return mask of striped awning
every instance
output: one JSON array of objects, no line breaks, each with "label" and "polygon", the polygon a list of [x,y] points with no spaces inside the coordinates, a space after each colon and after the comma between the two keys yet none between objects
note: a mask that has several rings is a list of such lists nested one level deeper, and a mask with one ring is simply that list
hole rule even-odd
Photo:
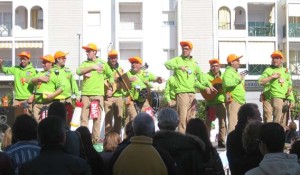
[{"label": "striped awning", "polygon": [[0,42],[0,48],[12,48],[12,42]]},{"label": "striped awning", "polygon": [[15,42],[15,48],[43,48],[43,42],[41,41],[19,41]]}]

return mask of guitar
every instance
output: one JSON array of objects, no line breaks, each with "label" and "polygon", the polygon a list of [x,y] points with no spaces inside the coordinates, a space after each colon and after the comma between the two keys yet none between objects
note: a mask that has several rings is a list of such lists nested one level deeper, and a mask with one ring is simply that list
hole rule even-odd
[{"label": "guitar", "polygon": [[217,88],[217,92],[211,92],[211,94],[208,94],[205,90],[201,90],[200,92],[203,97],[206,101],[210,101],[214,99],[217,95],[218,94],[222,92],[222,79],[219,77],[218,77],[214,79],[211,83],[216,90]]}]

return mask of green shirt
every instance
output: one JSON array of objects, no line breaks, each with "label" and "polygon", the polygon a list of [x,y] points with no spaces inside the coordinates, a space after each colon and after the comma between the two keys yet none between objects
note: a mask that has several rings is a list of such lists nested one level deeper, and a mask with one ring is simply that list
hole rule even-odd
[{"label": "green shirt", "polygon": [[[294,101],[294,98],[292,93],[287,97],[286,95],[288,91],[288,89],[292,87],[292,82],[290,73],[288,72],[286,68],[282,67],[276,68],[278,67],[271,66],[267,68],[266,68],[262,74],[259,79],[259,83],[261,80],[261,79],[269,77],[274,73],[280,73],[281,75],[281,77],[277,79],[271,79],[273,80],[269,81],[270,95],[271,98],[280,98],[284,99],[287,98],[291,100],[292,101]],[[278,80],[281,79],[284,81],[282,83]]]},{"label": "green shirt", "polygon": [[40,82],[36,85],[35,90],[37,94],[35,96],[35,102],[38,103],[50,102],[44,99],[42,94],[46,92],[47,93],[53,93],[58,89],[60,88],[63,92],[60,95],[66,90],[66,77],[62,74],[56,75],[53,68],[51,70],[47,71],[42,71],[37,74],[34,78],[37,78],[41,76],[47,76],[49,77],[49,81],[47,82]]},{"label": "green shirt", "polygon": [[74,77],[74,75],[68,67],[60,67],[56,65],[54,65],[53,68],[54,73],[65,76],[65,79],[63,79],[65,86],[66,84],[65,90],[60,94],[67,98],[71,97],[71,95],[75,94],[78,98],[80,94],[79,93],[78,86]]},{"label": "green shirt", "polygon": [[[207,105],[213,105],[223,103],[225,102],[225,94],[223,92],[222,90],[222,92],[218,92],[218,93],[215,97],[215,98],[209,101],[207,101]],[[214,74],[210,71],[209,72],[205,74],[208,81],[211,82],[216,78]],[[220,78],[223,79],[223,75],[220,71]]]},{"label": "green shirt", "polygon": [[[197,64],[193,58],[190,58],[179,56],[171,59],[165,63],[165,67],[169,70],[174,70],[174,75],[175,79],[177,82],[176,94],[179,93],[195,93],[195,89],[197,80],[200,78],[196,76],[201,76],[202,72],[200,68]],[[182,71],[180,67],[185,66],[187,70],[186,71]]]},{"label": "green shirt", "polygon": [[246,100],[245,99],[245,94],[246,94],[244,86],[244,80],[242,80],[239,73],[235,69],[230,66],[227,66],[223,76],[223,80],[222,85],[224,93],[226,94],[226,92],[230,92],[232,99],[240,104],[244,104]]},{"label": "green shirt", "polygon": [[97,58],[95,61],[89,60],[84,61],[76,71],[77,74],[80,74],[80,70],[83,68],[91,67],[92,66],[101,64],[103,66],[103,70],[100,72],[93,70],[88,73],[84,74],[83,77],[82,91],[82,95],[87,95],[87,96],[91,95],[96,96],[104,96],[104,80],[106,79],[110,79],[109,83],[110,82],[111,84],[114,80],[112,74],[113,73],[109,66],[104,60]]},{"label": "green shirt", "polygon": [[130,93],[134,101],[135,100],[141,102],[145,101],[145,99],[141,98],[139,95],[140,90],[147,88],[153,87],[152,86],[151,82],[152,82],[158,78],[155,75],[151,73],[146,70],[141,70],[137,73],[132,72],[131,70],[126,73],[129,79],[130,79],[133,77],[137,78],[136,79],[135,81],[129,82],[131,83],[131,87],[128,93]]},{"label": "green shirt", "polygon": [[175,94],[176,86],[176,81],[174,76],[170,76],[170,77],[166,83],[166,85],[164,93],[164,97],[168,103],[171,102],[171,101],[176,99],[176,92]]},{"label": "green shirt", "polygon": [[6,67],[2,67],[2,72],[6,74],[14,75],[14,84],[15,96],[14,98],[18,100],[23,100],[27,99],[32,95],[33,89],[34,86],[30,83],[32,78],[36,75],[37,72],[35,68],[34,69],[31,63],[30,63],[24,68],[20,67],[22,66]]}]

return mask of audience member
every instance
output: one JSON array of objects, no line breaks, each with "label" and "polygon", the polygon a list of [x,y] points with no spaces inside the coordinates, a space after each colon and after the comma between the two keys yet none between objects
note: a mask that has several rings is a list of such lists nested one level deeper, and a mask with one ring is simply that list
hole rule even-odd
[{"label": "audience member", "polygon": [[12,126],[12,145],[5,150],[5,152],[11,159],[14,172],[13,174],[17,175],[20,167],[24,163],[34,158],[39,155],[40,151],[40,146],[38,145],[37,138],[37,130],[38,124],[36,120],[32,117],[26,114],[21,114],[23,115],[18,116]]},{"label": "audience member", "polygon": [[153,137],[153,145],[161,148],[168,152],[177,164],[180,175],[204,174],[204,170],[203,165],[204,165],[203,154],[205,148],[205,144],[201,139],[187,135],[185,135],[179,132],[175,131],[179,121],[178,113],[174,110],[170,108],[166,108],[159,110],[157,115],[159,131],[157,131]]},{"label": "audience member", "polygon": [[65,149],[65,151],[71,154],[79,157],[80,155],[80,147],[81,141],[79,136],[77,132],[73,131],[70,130],[67,124],[67,111],[64,104],[56,101],[57,102],[53,102],[49,107],[48,112],[48,116],[55,116],[59,117],[65,122],[66,134],[66,140],[64,145]]},{"label": "audience member", "polygon": [[190,119],[190,120],[187,125],[186,132],[187,133],[195,136],[201,139],[205,144],[205,151],[203,152],[203,156],[204,162],[205,174],[224,175],[226,175],[225,174],[222,162],[217,151],[213,146],[210,140],[207,129],[205,124],[202,120],[198,118],[193,118],[195,119]]},{"label": "audience member", "polygon": [[286,133],[285,138],[285,143],[291,143],[292,139],[294,139],[294,138],[299,136],[298,132],[297,131],[297,126],[295,122],[293,120],[291,123],[290,121],[288,128],[285,133]]},{"label": "audience member", "polygon": [[91,174],[89,165],[86,161],[76,156],[67,153],[63,150],[63,146],[65,141],[66,136],[65,121],[58,117],[47,117],[40,122],[38,128],[38,138],[41,146],[41,150],[40,155],[30,161],[23,164],[20,169],[19,175],[27,175],[31,174],[40,175],[44,174],[67,175],[67,174],[74,175],[89,175]]},{"label": "audience member", "polygon": [[13,170],[10,159],[8,155],[2,152],[0,152],[0,174],[3,175],[11,175],[13,174]]},{"label": "audience member", "polygon": [[238,173],[240,169],[241,160],[242,158],[245,154],[245,149],[243,148],[242,139],[242,134],[244,130],[245,127],[249,121],[257,120],[261,121],[260,113],[257,104],[249,103],[245,103],[247,104],[242,105],[239,110],[238,113],[238,120],[237,125],[236,125],[234,130],[228,135],[226,144],[227,152],[226,152],[228,160],[230,170],[232,175],[240,175]]},{"label": "audience member", "polygon": [[151,138],[155,131],[155,127],[154,122],[151,116],[147,113],[141,112],[134,118],[133,123],[133,128],[134,136],[130,140],[130,144],[121,150],[117,150],[113,156],[111,160],[110,168],[111,174],[118,175],[140,174],[147,175],[167,175],[176,174],[176,165],[172,158],[169,155],[158,148],[152,145],[153,140]]},{"label": "audience member", "polygon": [[84,152],[85,158],[89,164],[91,168],[92,175],[103,175],[104,173],[104,166],[103,161],[101,157],[98,152],[97,152],[93,146],[91,133],[90,132],[88,128],[84,126],[81,126],[75,130],[80,134],[82,142],[83,147],[82,151]]},{"label": "audience member", "polygon": [[243,147],[245,151],[245,155],[242,158],[239,165],[241,167],[236,169],[236,170],[240,172],[236,174],[244,174],[249,170],[253,168],[257,167],[263,158],[263,156],[259,149],[259,146],[257,141],[259,136],[259,129],[262,125],[262,122],[260,121],[252,121],[247,124],[243,132],[242,137],[242,141]]},{"label": "audience member", "polygon": [[102,158],[103,159],[105,172],[108,172],[109,164],[111,157],[116,149],[118,145],[121,141],[121,137],[120,136],[117,132],[113,131],[108,131],[110,132],[106,133],[104,140],[103,147],[104,148],[103,152],[100,153],[100,155]]},{"label": "audience member", "polygon": [[3,151],[7,148],[12,144],[12,129],[9,127],[5,130],[3,138],[1,142],[1,150]]},{"label": "audience member", "polygon": [[300,140],[295,140],[292,145],[291,147],[290,154],[296,154],[298,157],[298,163],[300,163]]},{"label": "audience member", "polygon": [[293,154],[288,154],[283,152],[285,143],[285,135],[284,128],[280,124],[271,122],[263,124],[259,130],[259,144],[260,150],[264,156],[263,160],[260,162],[259,166],[248,171],[245,175],[263,175],[267,174],[274,175],[300,175],[300,167],[297,159],[297,155]]}]

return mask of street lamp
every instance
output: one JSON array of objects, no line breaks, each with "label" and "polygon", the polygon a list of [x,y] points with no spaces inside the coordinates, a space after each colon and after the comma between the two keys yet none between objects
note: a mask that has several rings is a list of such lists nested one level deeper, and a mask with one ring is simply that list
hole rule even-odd
[{"label": "street lamp", "polygon": [[[78,67],[80,67],[80,62],[81,58],[80,60],[81,56],[81,32],[77,32],[78,40]],[[81,88],[80,75],[79,77],[78,75],[78,83],[79,91]]]}]

